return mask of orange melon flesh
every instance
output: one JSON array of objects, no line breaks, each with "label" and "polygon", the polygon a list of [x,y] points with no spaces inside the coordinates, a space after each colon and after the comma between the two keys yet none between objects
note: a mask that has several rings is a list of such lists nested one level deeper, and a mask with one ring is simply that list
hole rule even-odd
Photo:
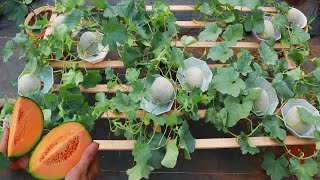
[{"label": "orange melon flesh", "polygon": [[91,143],[92,139],[89,133],[80,123],[74,122],[69,122],[55,128],[48,133],[40,142],[35,149],[30,159],[29,164],[29,172],[33,176],[40,179],[60,179],[64,178],[71,169],[79,162],[84,151]]},{"label": "orange melon flesh", "polygon": [[8,157],[11,158],[18,157],[22,156],[31,151],[36,144],[40,139],[43,128],[44,123],[42,111],[38,105],[32,100],[28,98],[24,97],[18,97],[16,102],[14,108],[10,124],[9,132],[8,149]]}]

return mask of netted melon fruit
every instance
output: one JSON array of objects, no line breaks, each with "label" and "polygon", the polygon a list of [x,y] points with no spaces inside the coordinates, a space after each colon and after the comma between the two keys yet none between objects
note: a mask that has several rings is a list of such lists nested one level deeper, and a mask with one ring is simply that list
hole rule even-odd
[{"label": "netted melon fruit", "polygon": [[57,127],[51,130],[40,142],[36,147],[32,154],[29,162],[28,171],[32,176],[38,179],[63,179],[67,174],[80,160],[82,155],[85,150],[91,143],[92,139],[89,133],[84,126],[77,122],[68,122]]},{"label": "netted melon fruit", "polygon": [[186,72],[185,77],[184,75],[185,83],[187,83],[188,87],[191,89],[197,87],[195,88],[200,88],[202,85],[204,76],[202,70],[196,67],[193,67],[189,68]]},{"label": "netted melon fruit", "polygon": [[259,97],[253,101],[253,108],[254,112],[259,113],[265,113],[267,110],[269,106],[269,96],[265,90],[261,88],[255,88],[257,89],[261,89],[262,91]]},{"label": "netted melon fruit", "polygon": [[151,99],[154,104],[164,104],[170,101],[172,98],[174,94],[174,88],[170,81],[165,78],[161,76],[156,78],[151,86]]},{"label": "netted melon fruit", "polygon": [[260,33],[259,36],[260,37],[263,39],[267,39],[266,40],[271,38],[275,36],[274,32],[274,30],[275,32],[274,27],[271,21],[267,20],[264,20],[264,23],[265,27],[264,32]]},{"label": "netted melon fruit", "polygon": [[298,108],[305,108],[301,106],[295,106],[291,108],[287,111],[286,118],[285,120],[287,125],[293,130],[300,135],[303,134],[304,134],[309,131],[312,127],[311,125],[301,121],[301,119],[298,112]]},{"label": "netted melon fruit", "polygon": [[32,92],[34,92],[40,90],[41,86],[41,80],[36,75],[29,73],[21,76],[18,80],[18,91],[19,91],[21,95],[26,95]]},{"label": "netted melon fruit", "polygon": [[291,8],[288,12],[286,16],[289,22],[292,22],[293,24],[298,26],[299,27],[304,28],[304,27],[306,24],[306,19],[305,15],[302,12],[295,8]]},{"label": "netted melon fruit", "polygon": [[79,44],[80,50],[80,51],[85,52],[86,55],[91,56],[95,54],[98,50],[98,46],[99,44],[98,39],[96,34],[92,32],[85,32],[85,33],[81,35]]}]

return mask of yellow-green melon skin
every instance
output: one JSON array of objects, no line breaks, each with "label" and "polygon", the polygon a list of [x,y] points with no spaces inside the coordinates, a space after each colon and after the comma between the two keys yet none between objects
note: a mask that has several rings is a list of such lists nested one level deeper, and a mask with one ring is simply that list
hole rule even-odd
[{"label": "yellow-green melon skin", "polygon": [[32,92],[38,91],[41,87],[41,81],[36,75],[29,73],[21,76],[19,80],[18,78],[18,90],[20,93],[20,94],[25,96],[26,95]]},{"label": "yellow-green melon skin", "polygon": [[271,21],[267,20],[264,20],[264,23],[265,27],[264,32],[259,34],[259,36],[263,39],[267,40],[275,36],[274,32],[274,30],[275,32],[274,27]]},{"label": "yellow-green melon skin", "polygon": [[88,146],[92,143],[92,139],[89,133],[84,126],[79,123],[75,122],[69,122],[61,125],[53,129],[42,139],[33,152],[30,159],[28,167],[28,172],[34,177],[38,179],[46,179],[50,180],[55,179],[63,179],[67,174],[80,160],[83,153]]},{"label": "yellow-green melon skin", "polygon": [[[293,130],[300,135],[303,134],[307,133],[312,127],[311,125],[304,122],[301,122],[298,111],[298,106],[293,106],[295,107],[290,108],[287,113],[286,118],[285,120],[288,126]],[[303,108],[304,107],[299,107],[299,108]]]},{"label": "yellow-green melon skin", "polygon": [[269,96],[265,90],[263,88],[261,94],[256,100],[253,101],[253,110],[258,113],[265,113],[267,110],[269,106]]},{"label": "yellow-green melon skin", "polygon": [[202,70],[196,67],[193,67],[189,68],[186,72],[186,73],[184,77],[185,82],[188,86],[189,89],[196,88],[200,88],[202,86],[204,77]]},{"label": "yellow-green melon skin", "polygon": [[85,52],[87,54],[85,55],[91,56],[95,54],[98,50],[98,46],[99,44],[98,39],[96,34],[92,32],[85,32],[85,33],[81,35],[79,43],[80,50]]},{"label": "yellow-green melon skin", "polygon": [[165,78],[161,76],[162,77],[157,77],[151,86],[151,101],[155,104],[164,104],[169,102],[172,98],[174,94],[174,90],[173,86],[170,81]]}]

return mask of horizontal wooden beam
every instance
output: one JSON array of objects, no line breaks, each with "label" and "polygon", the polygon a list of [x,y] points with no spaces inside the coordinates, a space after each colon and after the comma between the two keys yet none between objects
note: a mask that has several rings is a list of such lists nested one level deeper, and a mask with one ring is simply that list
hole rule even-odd
[{"label": "horizontal wooden beam", "polygon": [[[79,68],[94,69],[103,69],[109,67],[116,69],[119,69],[124,68],[124,64],[119,60],[106,60],[95,64],[87,63],[89,62],[79,61],[75,61],[69,62],[71,61],[50,61],[50,65],[55,69],[60,69],[64,67],[68,68],[72,67],[76,64],[80,65],[79,66]],[[211,68],[217,68],[225,66],[229,66],[229,64],[209,64],[207,65]]]},{"label": "horizontal wooden beam", "polygon": [[[237,44],[233,46],[230,46],[230,48],[235,48],[235,49],[239,48],[254,49],[259,49],[260,45],[260,43],[256,42],[237,42]],[[220,42],[198,42],[193,44],[192,44],[187,47],[189,48],[210,48],[214,46]],[[279,43],[277,43],[274,45],[274,49],[280,50],[282,49],[286,49],[290,48],[288,46],[284,46]],[[174,46],[181,48],[184,47],[182,43],[179,41],[175,42],[171,42],[171,45]]]},{"label": "horizontal wooden beam", "polygon": [[[196,149],[216,149],[235,148],[239,148],[240,146],[238,143],[238,139],[236,138],[212,138],[208,139],[196,139]],[[133,140],[96,140],[94,141],[100,144],[99,149],[100,150],[117,151],[132,150],[134,146],[135,141]],[[282,146],[277,142],[268,137],[250,137],[249,139],[252,143],[258,147],[278,146]],[[286,137],[285,141],[284,141],[286,145],[311,145],[315,143],[314,139],[303,139],[290,135]]]},{"label": "horizontal wooden beam", "polygon": [[[110,93],[114,93],[119,90],[120,91],[125,93],[128,92],[132,91],[132,90],[131,86],[125,85],[118,85],[112,88],[113,89],[108,89],[107,85],[105,84],[98,84],[96,87],[92,88],[85,89],[83,86],[79,85],[81,92],[86,93],[96,93],[101,92]],[[56,84],[54,86],[53,84],[54,92],[55,92],[59,91],[59,87],[62,85]]]},{"label": "horizontal wooden beam", "polygon": [[[173,12],[195,12],[194,6],[192,5],[170,5],[170,10]],[[262,11],[272,13],[277,13],[278,11],[278,10],[272,7],[259,7]],[[237,9],[243,12],[249,12],[252,10],[246,7],[239,6],[235,6],[235,9]],[[150,5],[146,6],[147,11],[152,11],[152,7],[153,6]]]}]

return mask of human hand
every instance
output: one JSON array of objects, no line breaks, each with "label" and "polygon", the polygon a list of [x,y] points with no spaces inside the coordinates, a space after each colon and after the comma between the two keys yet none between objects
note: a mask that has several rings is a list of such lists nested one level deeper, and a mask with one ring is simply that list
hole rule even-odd
[{"label": "human hand", "polygon": [[[27,168],[30,157],[30,155],[28,154],[23,156],[22,157],[11,160],[11,164],[10,164],[9,168],[15,170],[26,170]],[[9,129],[7,128],[5,128],[3,135],[0,142],[0,152],[4,154],[5,155],[7,154],[7,150],[9,137]]]},{"label": "human hand", "polygon": [[92,142],[85,150],[79,162],[70,170],[65,178],[65,180],[95,180],[97,177],[100,171],[100,166],[98,157],[97,152],[99,147],[99,143]]}]

